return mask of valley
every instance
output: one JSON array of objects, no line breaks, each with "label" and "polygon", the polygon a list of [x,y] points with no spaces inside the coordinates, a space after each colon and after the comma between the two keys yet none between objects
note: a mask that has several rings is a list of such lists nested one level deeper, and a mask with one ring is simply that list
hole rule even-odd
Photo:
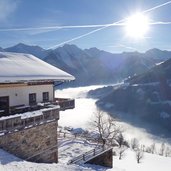
[{"label": "valley", "polygon": [[[75,128],[81,128],[85,130],[91,130],[90,123],[90,121],[92,121],[94,116],[94,112],[96,112],[96,103],[98,99],[94,99],[90,98],[87,97],[87,93],[91,90],[94,90],[98,88],[102,88],[104,86],[87,86],[89,87],[70,88],[61,90],[57,90],[56,93],[59,97],[64,95],[65,93],[65,97],[75,98],[76,100],[76,107],[74,110],[70,110],[63,112],[61,112],[59,123],[60,126],[65,127],[65,126]],[[159,147],[163,141],[167,144],[171,144],[171,139],[162,136],[158,134],[155,135],[147,131],[144,123],[144,127],[142,127],[134,122],[134,123],[129,122],[130,118],[128,120],[128,117],[123,114],[121,116],[119,112],[114,116],[117,116],[117,124],[121,126],[122,127],[124,131],[124,135],[129,142],[132,138],[136,138],[141,141],[139,142],[142,144],[149,145],[155,142]]]}]

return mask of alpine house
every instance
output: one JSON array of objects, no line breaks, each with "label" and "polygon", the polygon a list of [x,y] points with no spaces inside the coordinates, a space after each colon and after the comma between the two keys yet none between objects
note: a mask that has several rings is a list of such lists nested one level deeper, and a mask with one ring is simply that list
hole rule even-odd
[{"label": "alpine house", "polygon": [[74,80],[75,78],[71,75],[43,61],[30,54],[17,53],[5,52],[0,52],[0,116],[5,116],[7,115],[25,111],[30,110],[38,109],[45,105],[47,105],[53,102],[57,102],[54,96],[54,86],[55,82],[62,82]]},{"label": "alpine house", "polygon": [[59,113],[61,110],[72,109],[75,107],[75,103],[74,99],[69,99],[55,98],[54,93],[55,89],[54,89],[56,81],[59,84],[67,81],[71,81],[75,79],[73,76],[41,60],[32,55],[19,53],[0,52],[0,148],[1,148],[23,159],[35,162],[54,163],[58,163],[58,136],[57,131],[58,127]]}]

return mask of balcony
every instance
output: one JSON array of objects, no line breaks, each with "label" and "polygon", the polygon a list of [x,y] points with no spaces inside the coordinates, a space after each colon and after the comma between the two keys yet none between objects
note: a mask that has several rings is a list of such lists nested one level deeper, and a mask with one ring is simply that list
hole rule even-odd
[{"label": "balcony", "polygon": [[[28,112],[30,111],[34,111],[42,109],[51,108],[57,106],[61,107],[59,109],[60,111],[64,111],[68,109],[72,109],[75,108],[75,100],[73,99],[60,98],[56,98],[52,101],[51,101],[36,103],[35,105],[31,105],[27,106],[23,104],[15,106],[10,107],[9,112],[10,110],[9,114],[11,115],[15,114]],[[7,116],[6,114],[4,115],[0,115],[3,116]]]},{"label": "balcony", "polygon": [[[68,109],[72,109],[75,108],[75,100],[73,99],[67,99],[59,98],[55,98],[54,101],[50,102],[37,103],[36,105],[32,106],[27,106],[23,105],[13,106],[10,111],[12,112],[8,115],[8,116],[0,118],[0,136],[5,134],[8,133],[13,132],[32,127],[49,122],[51,122],[55,121],[59,119],[59,111],[64,111]],[[28,112],[29,110],[29,114],[24,112]]]},{"label": "balcony", "polygon": [[15,132],[26,129],[51,122],[53,122],[59,120],[59,108],[57,107],[55,108],[44,109],[40,111],[38,111],[30,112],[28,116],[28,114],[26,115],[22,114],[18,115],[12,115],[5,117],[0,118],[0,136],[2,136],[9,133]]},{"label": "balcony", "polygon": [[54,100],[56,104],[60,106],[60,110],[63,111],[69,109],[74,109],[75,107],[75,100],[73,99],[59,98],[55,98]]}]

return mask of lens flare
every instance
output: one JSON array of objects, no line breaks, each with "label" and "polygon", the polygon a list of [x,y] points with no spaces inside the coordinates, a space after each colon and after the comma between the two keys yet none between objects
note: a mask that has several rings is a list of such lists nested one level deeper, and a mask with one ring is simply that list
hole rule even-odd
[{"label": "lens flare", "polygon": [[137,39],[144,38],[144,37],[149,30],[149,24],[150,26],[149,20],[150,19],[146,16],[140,13],[138,13],[136,14],[131,16],[126,19],[125,25],[126,35],[129,37]]}]

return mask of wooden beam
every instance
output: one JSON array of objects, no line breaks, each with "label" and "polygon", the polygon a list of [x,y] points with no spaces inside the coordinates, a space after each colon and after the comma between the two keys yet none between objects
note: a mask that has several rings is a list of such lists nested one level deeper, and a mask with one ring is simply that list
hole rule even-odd
[{"label": "wooden beam", "polygon": [[17,83],[15,84],[0,84],[0,88],[4,88],[15,87],[22,87],[27,86],[27,83],[19,83],[21,84]]},{"label": "wooden beam", "polygon": [[51,81],[52,82],[45,81],[43,82],[33,82],[19,83],[0,83],[0,88],[4,88],[15,87],[19,87],[30,86],[45,85],[50,85],[55,83]]}]

